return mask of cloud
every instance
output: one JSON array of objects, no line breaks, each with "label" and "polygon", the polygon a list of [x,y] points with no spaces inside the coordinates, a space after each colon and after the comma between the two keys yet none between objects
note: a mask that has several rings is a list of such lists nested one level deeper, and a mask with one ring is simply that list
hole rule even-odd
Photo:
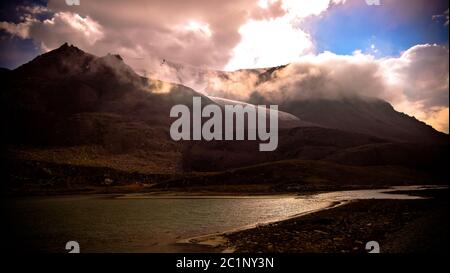
[{"label": "cloud", "polygon": [[398,92],[404,94],[409,101],[423,104],[426,107],[439,107],[448,105],[449,95],[449,73],[449,51],[447,47],[427,44],[424,45],[417,45],[412,47],[406,51],[398,58],[390,58],[379,61],[380,64],[390,85]]},{"label": "cloud", "polygon": [[[396,109],[415,116],[440,130],[448,131],[448,118],[445,114],[448,109],[448,48],[435,45],[418,45],[410,48],[397,57],[378,59],[371,55],[357,51],[350,55],[338,55],[328,52],[316,54],[312,37],[301,28],[301,22],[311,16],[320,16],[334,5],[345,3],[347,8],[357,2],[356,0],[322,0],[308,1],[286,0],[232,0],[228,1],[192,0],[146,0],[112,1],[108,0],[82,1],[81,6],[66,6],[65,1],[49,0],[47,8],[23,7],[19,9],[23,14],[20,22],[0,22],[0,29],[23,39],[32,39],[45,51],[58,47],[66,41],[88,52],[101,56],[110,53],[118,53],[139,73],[154,78],[181,83],[207,93],[232,99],[246,100],[255,89],[273,100],[300,99],[315,97],[337,98],[354,95],[379,97],[392,103]],[[412,1],[411,7],[404,11],[404,6],[392,0],[385,0],[383,4],[391,6],[397,22],[406,21],[420,13],[426,3],[421,0]],[[262,81],[258,75],[265,70],[251,71],[238,71],[225,76],[206,69],[228,69],[282,65],[294,62],[286,67],[275,71],[270,81]],[[378,45],[374,45],[370,52],[375,53]],[[46,13],[45,19],[37,15]]]},{"label": "cloud", "polygon": [[[74,13],[68,12],[58,12],[53,15],[51,19],[46,19],[41,21],[35,18],[30,14],[24,15],[23,22],[18,23],[0,22],[0,28],[13,35],[25,39],[33,39],[36,43],[40,45],[43,50],[47,51],[61,45],[61,41],[76,41],[78,46],[87,47],[94,45],[99,40],[103,38],[104,34],[100,25],[88,16],[84,17]],[[24,10],[40,14],[41,10],[36,8],[28,8]]]},{"label": "cloud", "polygon": [[397,110],[413,115],[417,118],[431,125],[436,129],[449,133],[449,119],[448,115],[449,103],[449,51],[448,47],[426,44],[424,45],[417,45],[407,50],[398,58],[391,58],[380,61],[389,92],[396,95],[392,97],[392,103],[396,106]]},{"label": "cloud", "polygon": [[[296,60],[299,56],[312,52],[312,42],[308,34],[298,27],[298,21],[305,17],[322,13],[332,4],[346,2],[342,0],[297,1],[287,0],[242,0],[220,1],[198,0],[173,0],[169,2],[162,0],[147,1],[143,0],[115,1],[105,0],[85,1],[78,6],[67,6],[64,1],[49,0],[47,7],[37,6],[19,6],[18,11],[24,13],[23,23],[1,22],[0,29],[23,38],[32,38],[45,51],[56,48],[66,41],[98,55],[109,53],[129,54],[133,56],[123,56],[125,60],[132,58],[166,59],[185,64],[222,70],[226,65],[228,69],[261,66],[272,66]],[[40,13],[45,13],[48,18],[40,19]]]},{"label": "cloud", "polygon": [[[372,96],[379,95],[385,88],[379,65],[373,56],[357,52],[348,56],[327,52],[317,55],[304,56],[295,62],[271,72],[267,69],[247,70],[240,70],[230,73],[225,77],[220,74],[208,79],[207,93],[232,99],[248,100],[254,91],[265,97],[272,102],[281,103],[288,100],[302,100],[312,98],[326,98],[335,99],[352,96]],[[259,75],[270,73],[262,81]]]},{"label": "cloud", "polygon": [[[189,1],[185,0],[164,1],[160,0],[144,1],[140,0],[122,1],[84,1],[80,6],[67,6],[64,1],[49,0],[47,8],[29,7],[21,7],[21,11],[26,13],[26,20],[18,24],[3,22],[1,28],[23,38],[31,38],[45,51],[58,47],[64,42],[68,42],[96,55],[104,55],[108,53],[118,53],[139,73],[152,78],[180,82],[196,89],[205,87],[203,77],[191,72],[194,68],[173,70],[173,66],[161,66],[166,61],[174,61],[186,67],[193,66],[211,69],[255,67],[271,66],[288,63],[314,50],[310,35],[298,28],[298,21],[309,16],[322,14],[330,5],[345,2],[341,0],[298,1],[284,0],[240,0],[212,2],[208,0]],[[48,19],[38,20],[35,13],[52,11]]]},{"label": "cloud", "polygon": [[275,7],[278,11],[278,16],[274,18],[273,17],[252,19],[238,29],[242,38],[240,42],[233,50],[232,57],[225,67],[225,70],[231,71],[241,68],[252,68],[271,67],[286,64],[297,60],[307,54],[314,52],[314,48],[311,36],[298,26],[301,21],[309,16],[317,16],[328,9],[330,5],[344,3],[344,0],[326,0],[304,1],[290,0],[276,1],[264,0],[259,2],[260,7],[264,10],[271,10]]},{"label": "cloud", "polygon": [[255,90],[270,101],[276,103],[287,101],[317,98],[337,99],[356,96],[361,97],[374,97],[383,99],[390,102],[398,111],[402,111],[428,123],[438,130],[448,132],[448,114],[449,90],[449,49],[443,46],[426,44],[414,46],[404,52],[398,57],[377,59],[372,56],[357,51],[352,55],[345,56],[327,52],[316,55],[303,56],[296,62],[276,70],[270,74],[270,80],[262,80],[258,75],[268,70],[250,70],[236,71],[225,77],[218,75],[209,79],[208,86],[206,93],[231,99],[248,100]]},{"label": "cloud", "polygon": [[50,13],[50,11],[47,7],[38,5],[31,6],[23,5],[19,5],[21,6],[17,6],[17,10],[20,11],[24,12],[28,14],[39,14]]},{"label": "cloud", "polygon": [[449,26],[449,9],[447,9],[443,14],[433,15],[432,18],[433,21],[438,21],[443,20],[445,26]]},{"label": "cloud", "polygon": [[39,21],[29,15],[24,15],[22,18],[22,22],[18,23],[2,22],[0,22],[0,29],[14,36],[24,39],[30,38],[30,29],[32,25]]},{"label": "cloud", "polygon": [[[215,68],[222,68],[228,61],[232,50],[241,39],[237,29],[251,17],[252,13],[259,9],[256,0],[224,1],[213,1],[202,0],[198,1],[180,0],[174,0],[169,2],[161,0],[145,1],[140,0],[120,1],[85,1],[79,6],[68,7],[61,1],[50,1],[47,7],[57,12],[69,12],[78,14],[83,17],[88,16],[96,20],[103,29],[104,38],[84,49],[100,55],[110,52],[115,52],[123,55],[124,59],[132,58],[165,59],[196,66]],[[77,44],[76,39],[70,39],[70,43]],[[125,56],[124,52],[133,55]]]},{"label": "cloud", "polygon": [[280,65],[291,62],[312,51],[313,47],[310,36],[307,33],[295,28],[286,16],[274,19],[258,21],[250,21],[240,28],[239,32],[242,36],[242,40],[233,50],[233,56],[224,69],[229,71],[241,68],[247,68],[268,67]]}]

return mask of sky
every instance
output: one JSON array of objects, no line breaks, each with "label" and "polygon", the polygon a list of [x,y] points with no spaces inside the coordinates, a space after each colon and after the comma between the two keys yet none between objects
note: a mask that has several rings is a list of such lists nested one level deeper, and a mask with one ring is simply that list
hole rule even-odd
[{"label": "sky", "polygon": [[[151,64],[164,59],[179,63],[209,69],[230,70],[276,66],[293,63],[292,69],[288,69],[290,78],[299,80],[282,82],[283,86],[292,89],[293,98],[302,97],[306,93],[339,95],[344,92],[364,92],[387,100],[398,110],[414,116],[441,131],[448,132],[448,47],[448,1],[444,0],[272,0],[231,0],[227,1],[199,0],[127,0],[80,0],[80,5],[67,5],[65,0],[20,1],[2,1],[0,12],[0,67],[15,68],[42,53],[58,47],[65,42],[73,44],[86,51],[100,56],[110,53],[118,53],[136,70],[152,69]],[[321,90],[296,90],[309,85],[303,81],[317,78],[318,72],[324,80],[336,83],[340,86]],[[236,98],[243,98],[245,93],[236,93]],[[357,70],[358,79],[351,76]],[[272,95],[277,90],[268,90]]]}]

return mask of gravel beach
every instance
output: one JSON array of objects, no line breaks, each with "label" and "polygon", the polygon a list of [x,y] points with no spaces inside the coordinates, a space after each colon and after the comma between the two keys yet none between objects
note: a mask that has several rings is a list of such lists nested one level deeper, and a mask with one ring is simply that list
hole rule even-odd
[{"label": "gravel beach", "polygon": [[410,194],[419,195],[428,198],[415,200],[362,200],[354,201],[338,207],[279,222],[224,235],[228,240],[228,247],[234,248],[236,252],[265,252],[314,253],[360,253],[367,252],[364,247],[368,241],[378,241],[381,253],[433,253],[448,254],[448,189],[441,190],[426,190],[418,192],[411,192]]}]

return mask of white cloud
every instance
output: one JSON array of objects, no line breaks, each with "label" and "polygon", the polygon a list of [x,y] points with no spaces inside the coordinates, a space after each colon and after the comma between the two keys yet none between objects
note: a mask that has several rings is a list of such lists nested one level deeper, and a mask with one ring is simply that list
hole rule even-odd
[{"label": "white cloud", "polygon": [[[24,14],[20,23],[0,22],[0,29],[24,39],[31,38],[45,50],[53,49],[68,41],[86,51],[103,56],[108,52],[121,54],[127,63],[139,72],[150,76],[167,78],[194,86],[205,86],[201,70],[189,69],[180,69],[176,71],[160,64],[163,59],[215,69],[228,69],[275,66],[295,62],[277,73],[277,79],[264,84],[258,84],[258,80],[253,73],[242,74],[236,73],[227,81],[213,77],[210,81],[211,92],[234,99],[244,99],[256,88],[268,96],[297,99],[310,96],[337,97],[356,94],[379,97],[391,102],[396,108],[431,124],[438,129],[448,132],[448,70],[448,48],[435,45],[420,45],[410,48],[398,57],[379,59],[372,57],[384,46],[378,42],[374,42],[365,55],[359,51],[349,56],[341,56],[327,52],[314,55],[314,47],[310,35],[297,26],[307,16],[323,14],[332,5],[346,2],[342,0],[320,0],[308,1],[286,0],[254,0],[220,1],[200,0],[194,5],[188,0],[174,0],[169,3],[163,0],[97,1],[84,1],[82,5],[69,7],[62,1],[50,0],[47,8],[20,7]],[[40,21],[37,15],[45,12],[51,15],[50,19]]]},{"label": "white cloud", "polygon": [[[140,0],[118,1],[101,0],[95,1],[85,1],[79,6],[68,7],[63,1],[49,0],[48,8],[56,12],[70,12],[78,14],[84,18],[88,16],[100,24],[103,30],[104,38],[91,45],[81,47],[95,54],[101,55],[107,52],[118,52],[118,48],[129,53],[135,51],[132,55],[139,54],[139,58],[148,59],[150,63],[154,59],[166,59],[182,63],[219,69],[224,67],[230,57],[231,51],[241,39],[238,32],[239,27],[249,19],[254,11],[262,9],[257,6],[257,0],[212,1],[208,0],[198,0],[194,2],[185,0],[171,0],[170,2],[162,0]],[[72,38],[71,43],[78,45],[79,43]],[[128,56],[123,56],[126,61]]]},{"label": "white cloud", "polygon": [[52,18],[41,21],[28,14],[24,17],[24,21],[19,23],[0,22],[0,28],[11,34],[24,39],[30,38],[34,39],[36,43],[40,44],[43,50],[47,51],[60,45],[66,41],[70,41],[82,47],[94,44],[105,36],[99,23],[89,17],[90,16],[83,17],[75,13],[67,12],[56,12]]},{"label": "white cloud", "polygon": [[321,0],[309,1],[287,0],[259,0],[258,5],[264,9],[268,9],[278,3],[284,12],[281,16],[274,18],[265,18],[257,20],[251,19],[238,30],[241,37],[241,41],[233,50],[232,58],[225,67],[225,70],[234,70],[244,68],[249,68],[272,67],[282,65],[299,60],[301,56],[312,53],[314,49],[312,40],[309,34],[300,28],[298,23],[303,19],[309,16],[318,15],[325,11],[333,4],[345,3],[345,0]]},{"label": "white cloud", "polygon": [[298,61],[273,73],[271,80],[261,83],[256,76],[257,72],[245,71],[235,71],[229,78],[215,77],[211,79],[207,91],[215,96],[222,96],[231,99],[247,100],[253,91],[257,91],[271,101],[280,103],[287,100],[299,100],[311,98],[338,98],[355,96],[380,98],[390,102],[396,110],[404,112],[426,122],[441,131],[448,132],[448,122],[449,80],[449,51],[447,47],[426,44],[412,47],[396,58],[377,59],[373,56],[356,51],[353,55],[343,56],[328,52],[300,57]]},{"label": "white cloud", "polygon": [[436,129],[448,133],[449,129],[448,107],[449,101],[449,49],[446,47],[435,45],[426,44],[413,46],[397,58],[389,58],[378,61],[382,70],[390,92],[398,95],[392,97],[391,100],[397,110],[413,115],[417,118],[431,125]]},{"label": "white cloud", "polygon": [[[49,0],[48,7],[30,6],[21,6],[20,11],[28,15],[23,22],[16,24],[8,22],[1,22],[1,28],[22,38],[32,38],[45,50],[56,48],[65,42],[74,44],[89,52],[100,55],[110,52],[117,52],[119,48],[127,52],[139,50],[140,58],[171,60],[177,62],[216,69],[229,69],[262,66],[272,66],[294,61],[301,56],[311,52],[313,48],[310,36],[297,26],[300,19],[313,15],[317,15],[327,10],[330,5],[345,2],[344,0],[317,0],[313,1],[273,0],[244,0],[222,1],[198,0],[194,3],[186,0],[171,0],[170,4],[163,0],[145,0],[111,1],[107,0],[87,1],[78,6],[67,6],[64,1]],[[39,13],[49,13],[50,19],[43,21],[37,20]]]},{"label": "white cloud", "polygon": [[37,20],[30,16],[26,15],[27,16],[23,16],[23,21],[19,23],[1,22],[0,23],[0,29],[3,30],[12,35],[24,39],[30,38],[30,28],[34,23],[38,22]]},{"label": "white cloud", "polygon": [[209,38],[210,36],[211,38],[212,34],[209,24],[195,21],[190,21],[181,27],[182,29],[196,33],[201,33],[199,34],[204,35]]},{"label": "white cloud", "polygon": [[38,5],[29,6],[25,5],[20,5],[22,6],[18,6],[17,9],[18,11],[22,11],[29,14],[39,14],[48,13],[51,11],[46,7]]},{"label": "white cloud", "polygon": [[226,66],[224,70],[234,70],[242,68],[247,68],[268,67],[286,64],[297,60],[303,55],[312,51],[312,43],[309,35],[301,30],[295,29],[287,17],[273,19],[257,21],[251,20],[240,28],[239,32],[242,36],[242,40],[233,51],[233,57]]}]

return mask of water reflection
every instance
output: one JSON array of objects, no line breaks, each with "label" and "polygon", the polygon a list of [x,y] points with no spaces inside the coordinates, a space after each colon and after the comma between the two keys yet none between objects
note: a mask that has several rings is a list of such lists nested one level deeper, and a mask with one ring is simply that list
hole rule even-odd
[{"label": "water reflection", "polygon": [[[420,197],[398,194],[389,194],[384,190],[360,190],[325,193],[307,196],[222,197],[160,197],[140,195],[129,195],[118,198],[106,198],[102,196],[76,196],[24,198],[12,200],[8,205],[12,217],[7,221],[14,226],[15,234],[26,247],[42,251],[64,252],[65,242],[73,240],[78,241],[83,252],[144,252],[171,252],[180,250],[173,247],[173,243],[181,238],[226,231],[262,223],[274,221],[322,209],[338,202],[356,199],[415,199]],[[398,187],[387,191],[406,190],[419,190],[419,187]]]}]

